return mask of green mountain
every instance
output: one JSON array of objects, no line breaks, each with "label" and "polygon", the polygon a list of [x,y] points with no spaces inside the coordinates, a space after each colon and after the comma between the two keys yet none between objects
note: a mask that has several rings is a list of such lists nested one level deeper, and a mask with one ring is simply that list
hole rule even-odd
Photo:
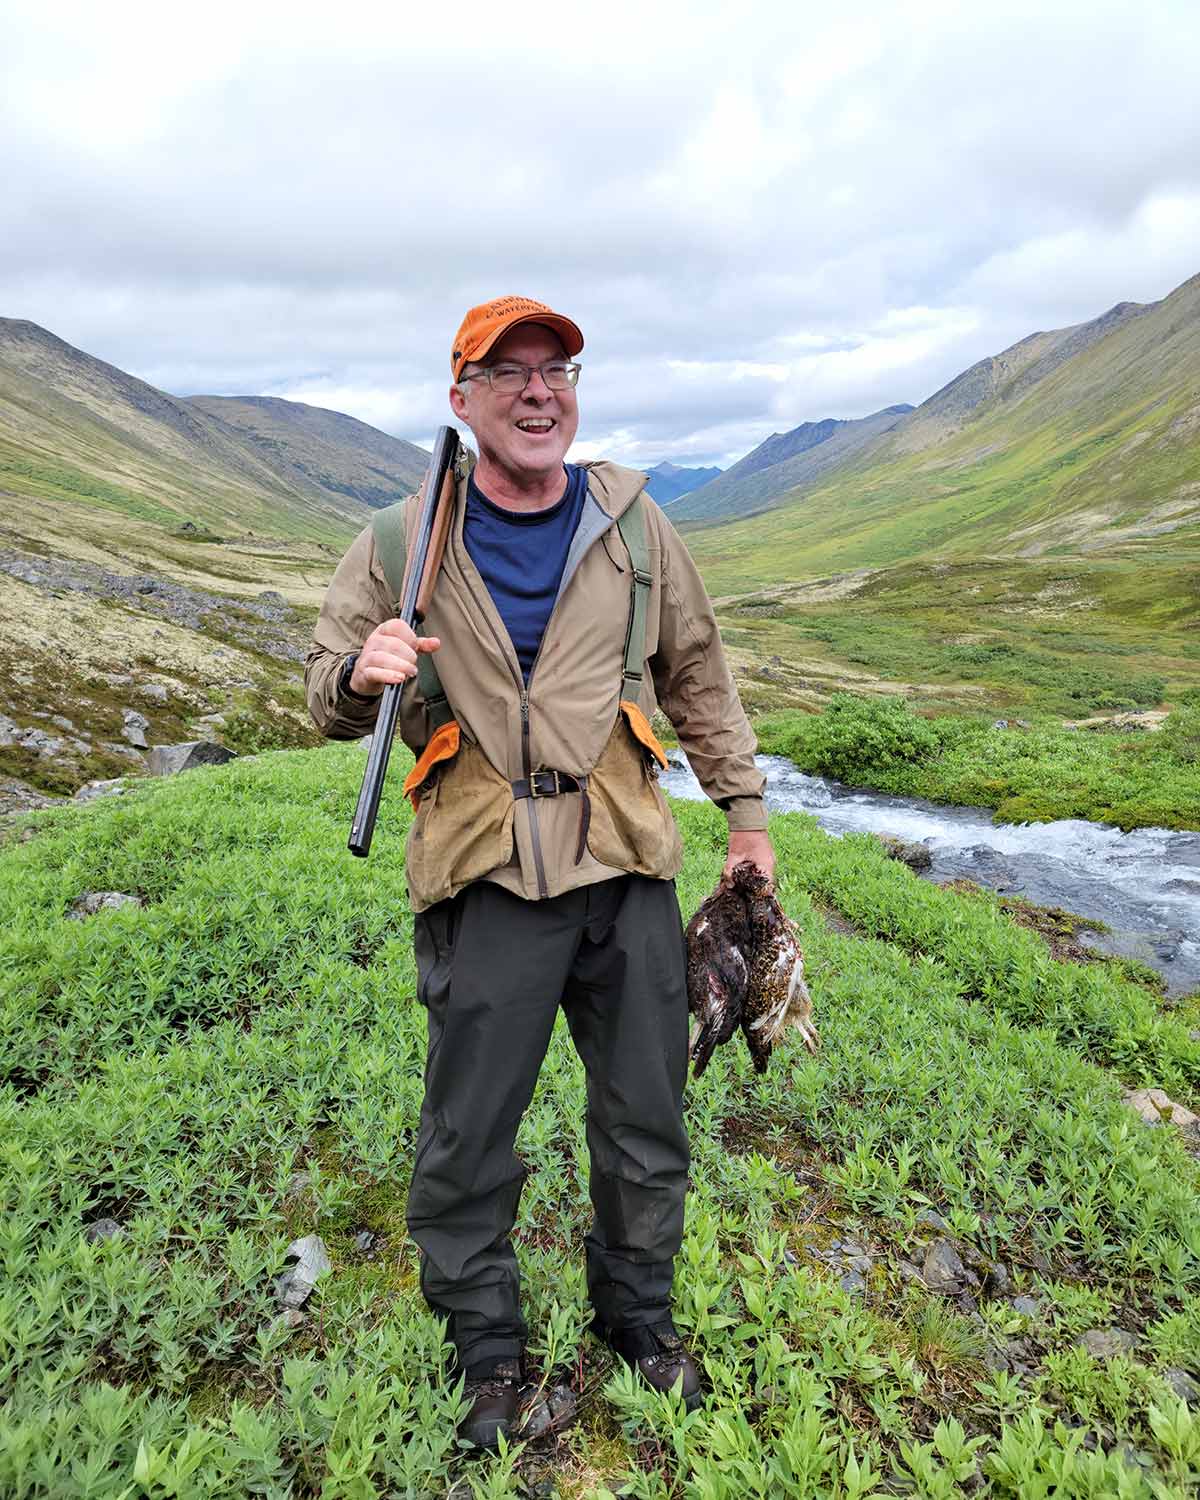
[{"label": "green mountain", "polygon": [[342,415],[287,403],[176,398],[72,346],[32,322],[0,318],[0,489],[16,498],[111,510],[170,529],[189,522],[194,528],[342,540],[366,517],[368,504],[383,504],[410,491],[423,468],[419,450]]},{"label": "green mountain", "polygon": [[415,445],[389,435],[353,417],[335,411],[274,397],[246,397],[192,396],[185,403],[242,432],[266,462],[280,467],[281,472],[299,475],[330,496],[346,496],[374,507],[383,507],[413,492],[421,483],[430,455]]},{"label": "green mountain", "polygon": [[[772,499],[767,514],[688,529],[689,546],[716,587],[761,587],[827,571],[989,555],[1020,559],[1105,556],[1183,562],[1200,552],[1200,277],[1194,277],[1160,302],[1144,306],[1123,303],[1090,324],[1033,336],[966,371],[872,442]],[[680,520],[704,498],[700,490],[672,512]]]},{"label": "green mountain", "polygon": [[882,434],[893,430],[913,407],[900,403],[860,419],[848,420],[830,418],[805,423],[785,433],[775,433],[713,481],[695,490],[672,513],[673,521],[712,519],[755,512],[771,505],[798,486],[814,482],[819,475],[845,461]]}]

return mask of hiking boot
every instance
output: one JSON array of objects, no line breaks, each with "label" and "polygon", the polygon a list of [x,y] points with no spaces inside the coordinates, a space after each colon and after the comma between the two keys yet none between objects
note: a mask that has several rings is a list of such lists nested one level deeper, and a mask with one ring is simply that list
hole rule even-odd
[{"label": "hiking boot", "polygon": [[521,1361],[515,1357],[487,1361],[468,1367],[463,1393],[472,1405],[458,1427],[459,1436],[473,1447],[496,1450],[500,1433],[508,1437],[516,1421],[523,1377]]},{"label": "hiking boot", "polygon": [[667,1321],[653,1326],[613,1330],[603,1336],[618,1355],[637,1369],[647,1383],[658,1391],[666,1392],[678,1387],[688,1411],[700,1406],[703,1396],[698,1371],[687,1348],[671,1323]]}]

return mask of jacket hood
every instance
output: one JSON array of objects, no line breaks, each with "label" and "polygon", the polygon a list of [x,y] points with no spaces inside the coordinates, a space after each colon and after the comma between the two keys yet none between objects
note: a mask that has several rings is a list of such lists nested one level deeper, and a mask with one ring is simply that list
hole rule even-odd
[{"label": "jacket hood", "polygon": [[631,504],[648,482],[648,476],[642,471],[622,466],[607,460],[595,460],[579,465],[588,473],[588,487],[591,494],[608,514],[615,518],[621,515]]}]

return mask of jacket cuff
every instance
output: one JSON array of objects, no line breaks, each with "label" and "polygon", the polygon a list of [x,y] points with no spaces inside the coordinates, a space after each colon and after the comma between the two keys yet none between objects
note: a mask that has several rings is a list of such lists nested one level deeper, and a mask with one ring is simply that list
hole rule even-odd
[{"label": "jacket cuff", "polygon": [[768,819],[762,796],[745,795],[721,800],[721,806],[727,817],[729,832],[765,831],[768,827]]}]

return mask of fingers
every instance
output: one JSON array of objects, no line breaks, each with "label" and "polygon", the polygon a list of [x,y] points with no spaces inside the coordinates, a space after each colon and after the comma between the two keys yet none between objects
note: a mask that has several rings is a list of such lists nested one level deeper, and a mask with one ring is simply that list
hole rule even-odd
[{"label": "fingers", "polygon": [[385,622],[375,630],[363,645],[351,676],[350,685],[354,691],[366,695],[378,695],[387,685],[405,682],[417,674],[417,656],[435,651],[440,648],[440,639],[435,637],[417,637],[410,626],[397,618]]}]

